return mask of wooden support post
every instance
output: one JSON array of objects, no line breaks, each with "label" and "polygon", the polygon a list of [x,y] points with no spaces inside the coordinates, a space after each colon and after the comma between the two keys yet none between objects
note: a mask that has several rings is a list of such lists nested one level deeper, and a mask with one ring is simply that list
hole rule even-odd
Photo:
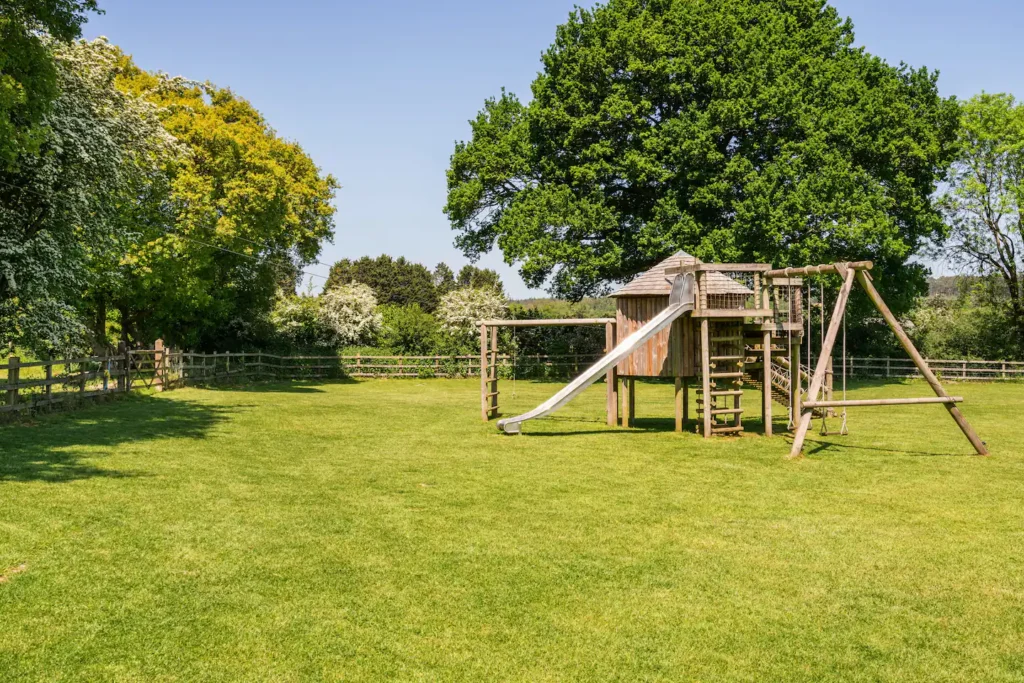
[{"label": "wooden support post", "polygon": [[629,406],[627,410],[627,426],[631,428],[631,429],[636,426],[637,409],[637,381],[631,377],[629,380],[630,394]]},{"label": "wooden support post", "polygon": [[484,422],[489,421],[488,400],[487,394],[488,392],[488,372],[487,368],[488,356],[488,330],[486,325],[480,325],[480,363],[481,393],[481,417]]},{"label": "wooden support post", "polygon": [[680,377],[675,377],[675,432],[683,432],[684,420],[683,408],[684,400],[683,379]]},{"label": "wooden support post", "polygon": [[709,319],[701,319],[701,343],[702,365],[703,411],[703,436],[707,439],[712,437],[712,409],[713,403],[711,393],[710,366],[710,334]]},{"label": "wooden support post", "polygon": [[[857,279],[879,311],[884,317],[905,350],[911,358],[920,372],[937,396],[948,399],[949,395],[929,367],[875,288],[869,276],[864,271],[856,271]],[[979,455],[988,455],[988,449],[954,403],[945,404],[946,409],[975,449]]]},{"label": "wooden support post", "polygon": [[491,416],[498,417],[498,393],[499,389],[498,360],[498,327],[494,325],[491,329],[491,386],[489,392],[491,394],[490,411]]},{"label": "wooden support post", "polygon": [[770,331],[765,331],[763,337],[763,361],[764,369],[762,390],[764,434],[768,437],[773,437],[772,414],[772,337]]},{"label": "wooden support post", "polygon": [[682,381],[683,382],[682,393],[683,407],[682,405],[684,428],[686,422],[689,421],[689,400],[690,378],[684,377]]},{"label": "wooden support post", "polygon": [[7,404],[12,408],[17,405],[19,394],[20,370],[20,357],[16,356],[11,356],[8,360],[7,383]]},{"label": "wooden support post", "polygon": [[[606,399],[607,425],[613,427],[617,425],[618,421],[618,378],[617,367],[612,367],[608,372],[606,376]],[[617,343],[616,336],[616,324],[610,322],[605,325],[606,338],[605,349],[605,353],[610,353],[615,347]]]},{"label": "wooden support post", "polygon": [[[824,381],[829,359],[844,317],[848,300],[858,270],[845,270],[844,283],[840,290],[825,339],[819,355],[808,393],[809,401],[816,401]],[[800,414],[796,432],[789,458],[797,457],[802,453],[803,443],[812,420],[813,413],[809,411]],[[791,371],[799,374],[799,366]]]},{"label": "wooden support post", "polygon": [[621,384],[620,392],[619,393],[621,398],[620,423],[623,428],[628,428],[629,426],[628,414],[629,388],[628,378],[622,377],[624,378],[620,378]]},{"label": "wooden support post", "polygon": [[799,422],[799,418],[802,408],[802,385],[801,366],[802,360],[801,355],[802,343],[802,336],[793,338],[796,343],[790,346],[790,401],[792,420],[791,430],[795,431]]}]

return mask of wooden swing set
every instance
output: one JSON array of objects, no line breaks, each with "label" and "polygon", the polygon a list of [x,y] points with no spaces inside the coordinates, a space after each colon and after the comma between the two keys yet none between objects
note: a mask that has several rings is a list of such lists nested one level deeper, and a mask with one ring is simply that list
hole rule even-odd
[{"label": "wooden swing set", "polygon": [[[873,267],[872,262],[853,262],[773,270],[766,273],[766,278],[788,278],[835,274],[841,276],[843,280],[807,392],[808,401],[795,401],[799,418],[795,420],[796,429],[789,458],[799,457],[816,409],[822,411],[823,421],[828,410],[842,407],[845,432],[845,410],[852,407],[939,404],[944,406],[979,455],[988,455],[987,447],[964,417],[957,406],[964,399],[949,395],[911,341],[874,286],[869,272]],[[847,305],[855,281],[859,283],[936,395],[932,397],[909,398],[847,400],[844,392],[843,400],[830,400],[821,396],[824,387],[831,374],[832,352],[844,322]],[[800,370],[798,364],[791,369],[793,395],[799,396],[801,392]],[[845,337],[844,333],[843,381],[845,390]]]}]

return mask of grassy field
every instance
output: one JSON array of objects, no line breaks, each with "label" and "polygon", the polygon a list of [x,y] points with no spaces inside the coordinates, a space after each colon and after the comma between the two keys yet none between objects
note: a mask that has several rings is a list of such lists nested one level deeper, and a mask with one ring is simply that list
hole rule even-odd
[{"label": "grassy field", "polygon": [[[602,424],[603,387],[596,387],[556,417],[526,426],[522,437],[503,437],[479,420],[477,382],[436,380],[265,386],[231,390],[185,390],[116,402],[0,430],[0,670],[1,681],[612,680],[825,680],[1018,681],[1024,679],[1024,504],[1024,386],[954,385],[969,400],[964,409],[994,454],[977,459],[941,406],[862,410],[852,416],[849,438],[810,438],[808,458],[787,462],[788,438],[703,439],[672,433],[672,387],[646,384],[639,390],[637,430],[610,430]],[[558,385],[519,382],[505,412],[530,409]],[[922,384],[858,387],[854,397],[928,395]]]}]

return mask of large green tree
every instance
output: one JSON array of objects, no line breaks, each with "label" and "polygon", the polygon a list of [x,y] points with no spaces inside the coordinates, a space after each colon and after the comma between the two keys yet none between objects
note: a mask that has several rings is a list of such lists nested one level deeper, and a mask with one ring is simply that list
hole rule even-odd
[{"label": "large green tree", "polygon": [[57,95],[58,75],[44,33],[65,42],[78,37],[88,11],[97,11],[96,0],[0,0],[0,167],[16,163],[20,154],[37,150],[44,140],[43,119]]},{"label": "large green tree", "polygon": [[938,97],[935,72],[890,65],[854,46],[853,27],[822,0],[611,0],[606,4],[573,11],[544,55],[528,106],[508,92],[488,101],[471,125],[473,139],[456,145],[448,175],[447,215],[458,234],[457,245],[472,258],[498,247],[532,287],[548,283],[555,294],[572,298],[602,292],[610,283],[629,279],[681,247],[707,261],[770,261],[780,265],[847,259],[873,258],[895,308],[905,308],[925,285],[922,269],[907,265],[908,258],[943,227],[930,198],[950,158],[957,125],[956,103]]},{"label": "large green tree", "polygon": [[43,46],[54,53],[60,95],[42,120],[44,135],[38,153],[22,153],[15,164],[0,172],[0,341],[26,346],[38,352],[64,351],[85,346],[87,335],[79,314],[84,295],[96,286],[99,274],[106,278],[131,242],[144,213],[154,206],[146,198],[158,187],[156,204],[166,203],[167,169],[179,152],[176,142],[162,127],[153,106],[114,87],[121,52],[104,41],[63,44],[47,39]]},{"label": "large green tree", "polygon": [[423,312],[433,312],[438,306],[439,296],[433,273],[423,265],[409,261],[403,257],[395,258],[385,254],[376,258],[364,257],[357,260],[343,259],[337,262],[331,268],[324,290],[329,290],[339,286],[355,282],[365,284],[372,288],[381,306],[391,304],[399,306],[418,305]]},{"label": "large green tree", "polygon": [[123,335],[131,342],[149,343],[158,336],[177,346],[201,349],[224,349],[259,343],[264,323],[280,283],[293,280],[298,269],[314,260],[333,231],[335,178],[322,172],[299,145],[280,138],[251,103],[222,87],[144,72],[123,56],[117,87],[156,106],[163,125],[186,150],[175,170],[167,204],[171,221],[159,215],[140,224],[138,238],[120,260],[121,279],[107,295],[118,314]]},{"label": "large green tree", "polygon": [[1002,94],[982,94],[962,104],[962,123],[960,131],[960,154],[952,167],[948,185],[940,202],[951,230],[943,254],[947,260],[967,267],[982,275],[995,275],[1003,281],[1004,298],[1018,358],[1024,356],[1024,214],[1024,105],[1017,103],[1013,96]]}]

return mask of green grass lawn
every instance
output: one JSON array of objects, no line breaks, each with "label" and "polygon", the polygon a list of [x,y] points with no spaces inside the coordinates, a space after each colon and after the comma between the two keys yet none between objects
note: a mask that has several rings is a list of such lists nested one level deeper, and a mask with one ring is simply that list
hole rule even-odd
[{"label": "green grass lawn", "polygon": [[[603,386],[596,387],[556,417],[525,425],[522,437],[506,437],[479,421],[478,381],[427,380],[267,386],[230,390],[187,390],[128,399],[0,430],[0,681],[517,680],[823,680],[1018,681],[1024,679],[1024,391],[1021,385],[952,385],[968,399],[964,411],[994,453],[978,459],[941,406],[861,409],[851,416],[851,437],[811,438],[806,459],[787,461],[787,437],[702,438],[672,433],[672,388],[663,384],[639,387],[637,430],[613,430],[603,426]],[[551,384],[505,382],[505,413],[529,409],[559,388]],[[929,395],[925,385],[860,386],[853,397]]]}]

